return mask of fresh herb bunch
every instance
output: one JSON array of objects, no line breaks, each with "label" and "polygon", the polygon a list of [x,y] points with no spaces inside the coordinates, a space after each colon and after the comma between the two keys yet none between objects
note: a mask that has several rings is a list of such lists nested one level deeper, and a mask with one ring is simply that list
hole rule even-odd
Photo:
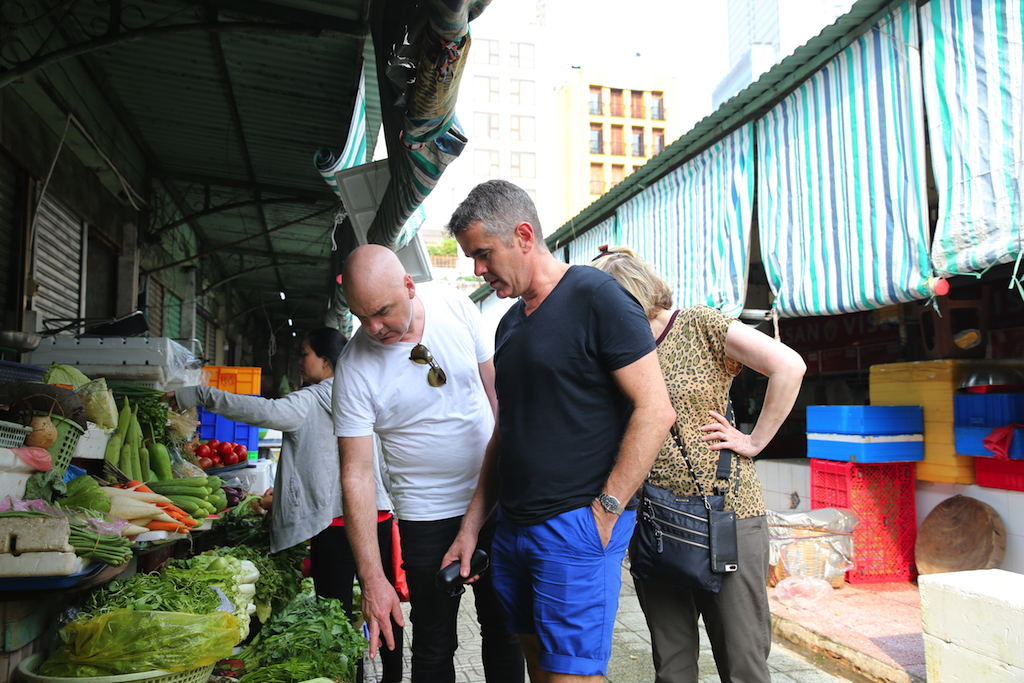
[{"label": "fresh herb bunch", "polygon": [[212,590],[206,577],[188,571],[180,572],[139,573],[125,580],[116,580],[90,592],[80,607],[79,621],[121,608],[140,610],[178,612],[194,614],[210,614],[219,607],[221,601],[216,591]]},{"label": "fresh herb bunch", "polygon": [[116,399],[128,397],[133,405],[138,405],[138,412],[137,417],[140,422],[149,425],[154,441],[161,442],[165,441],[165,432],[168,420],[168,406],[159,401],[165,393],[163,391],[127,382],[111,382],[107,385],[113,392]]},{"label": "fresh herb bunch", "polygon": [[245,661],[247,673],[239,679],[239,683],[296,683],[317,677],[354,682],[358,663],[368,642],[353,627],[338,600],[333,598],[319,598],[313,593],[312,580],[303,583],[303,592],[296,596],[283,611],[272,616],[252,642],[238,657]]},{"label": "fresh herb bunch", "polygon": [[299,592],[301,588],[302,559],[307,554],[303,544],[272,554],[263,549],[244,544],[240,544],[232,547],[219,548],[218,552],[242,560],[248,560],[256,566],[260,574],[260,578],[256,584],[256,591],[253,601],[256,606],[256,615],[261,622],[266,622],[271,614],[282,610]]}]

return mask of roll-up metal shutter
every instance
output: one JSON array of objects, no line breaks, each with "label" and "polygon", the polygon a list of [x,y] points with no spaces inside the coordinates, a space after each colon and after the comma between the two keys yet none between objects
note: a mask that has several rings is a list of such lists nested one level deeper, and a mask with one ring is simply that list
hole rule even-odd
[{"label": "roll-up metal shutter", "polygon": [[[58,202],[47,194],[40,205],[34,240],[34,277],[39,287],[33,303],[33,310],[38,311],[43,324],[43,329],[60,327],[68,321],[84,317],[84,283],[83,222]],[[47,326],[45,321],[53,321]]]},{"label": "roll-up metal shutter", "polygon": [[[195,318],[195,339],[199,341],[198,345],[193,343],[185,345],[192,349],[194,354],[199,355],[201,351],[205,357],[206,346],[205,342],[208,323],[205,317],[197,310]],[[201,349],[196,347],[201,346]]]},{"label": "roll-up metal shutter", "polygon": [[151,276],[146,280],[146,311],[149,327],[148,332],[150,337],[164,337],[164,302],[165,290],[162,284]]},{"label": "roll-up metal shutter", "polygon": [[17,279],[22,272],[18,233],[18,221],[22,199],[23,183],[21,172],[12,159],[4,153],[0,153],[0,322],[4,322],[7,313],[16,313],[22,304],[17,300],[18,292]]},{"label": "roll-up metal shutter", "polygon": [[165,300],[165,319],[164,336],[171,339],[180,340],[181,336],[182,299],[172,292],[167,290]]},{"label": "roll-up metal shutter", "polygon": [[216,356],[217,327],[212,321],[207,324],[205,338],[203,342],[204,346],[203,347],[205,358],[211,363],[215,362]]}]

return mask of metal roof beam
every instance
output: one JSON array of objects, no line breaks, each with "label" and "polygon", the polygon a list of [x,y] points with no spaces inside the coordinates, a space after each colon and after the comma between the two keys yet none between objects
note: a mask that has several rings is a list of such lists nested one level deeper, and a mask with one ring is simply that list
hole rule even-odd
[{"label": "metal roof beam", "polygon": [[270,194],[287,196],[314,201],[329,201],[337,204],[337,198],[324,183],[323,190],[314,191],[304,188],[255,182],[237,178],[220,177],[176,171],[169,171],[161,174],[162,178],[169,181],[185,182],[216,187],[246,190],[254,195]]},{"label": "metal roof beam", "polygon": [[301,9],[296,7],[282,5],[264,0],[213,0],[212,5],[222,11],[245,16],[255,16],[276,21],[313,27],[328,33],[352,37],[363,37],[370,31],[366,21],[346,19],[329,14]]}]

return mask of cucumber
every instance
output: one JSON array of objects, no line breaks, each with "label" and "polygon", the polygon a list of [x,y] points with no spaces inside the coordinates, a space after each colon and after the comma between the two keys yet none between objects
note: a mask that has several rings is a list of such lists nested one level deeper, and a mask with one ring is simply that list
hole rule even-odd
[{"label": "cucumber", "polygon": [[196,497],[181,495],[169,495],[168,498],[178,507],[190,514],[194,514],[201,509],[205,510],[204,501]]},{"label": "cucumber", "polygon": [[205,487],[207,484],[207,477],[202,476],[200,477],[195,477],[177,478],[165,481],[156,481],[152,482],[154,489],[158,488],[162,489],[169,486]]}]

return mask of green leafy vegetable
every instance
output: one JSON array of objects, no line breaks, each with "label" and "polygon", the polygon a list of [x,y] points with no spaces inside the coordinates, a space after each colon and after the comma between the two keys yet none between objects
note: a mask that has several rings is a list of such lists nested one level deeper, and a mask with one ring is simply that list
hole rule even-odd
[{"label": "green leafy vegetable", "polygon": [[92,381],[80,371],[73,366],[67,365],[52,364],[45,371],[43,377],[43,383],[48,384],[59,384],[70,386],[76,390]]}]

